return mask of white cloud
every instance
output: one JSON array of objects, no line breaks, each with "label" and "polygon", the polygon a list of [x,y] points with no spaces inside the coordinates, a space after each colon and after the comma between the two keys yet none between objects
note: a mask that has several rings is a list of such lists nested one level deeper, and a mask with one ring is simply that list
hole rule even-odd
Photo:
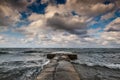
[{"label": "white cloud", "polygon": [[0,12],[0,18],[3,20],[0,20],[0,25],[6,25],[7,26],[16,22],[19,21],[20,15],[16,9],[16,11],[11,8],[7,6],[4,6],[0,5],[0,10],[1,14]]},{"label": "white cloud", "polygon": [[[105,45],[110,45],[114,47],[116,45],[118,45],[120,44],[120,35],[119,37],[120,32],[104,32],[103,34],[102,32],[100,39],[102,44]],[[120,47],[120,46],[117,46],[119,47]]]},{"label": "white cloud", "polygon": [[45,11],[46,12],[45,16],[47,17],[45,18],[50,18],[54,16],[55,13],[61,14],[70,13],[66,10],[65,5],[57,5],[59,6],[48,5]]},{"label": "white cloud", "polygon": [[105,29],[105,31],[120,31],[120,17],[119,17],[114,20],[109,24],[107,26]]},{"label": "white cloud", "polygon": [[101,20],[107,20],[113,17],[114,15],[114,11],[112,12],[110,12],[106,14],[101,17]]},{"label": "white cloud", "polygon": [[5,41],[4,37],[1,35],[0,36],[0,43],[4,43]]},{"label": "white cloud", "polygon": [[120,34],[119,36],[120,32],[120,18],[117,18],[111,22],[106,26],[105,31],[100,34],[98,42],[100,45],[100,43],[104,45],[109,45],[115,47],[120,47],[119,44],[120,46]]},{"label": "white cloud", "polygon": [[36,13],[32,13],[28,18],[28,20],[33,22],[34,21],[41,20],[39,19],[43,20],[45,17],[45,16],[41,14],[41,15]]},{"label": "white cloud", "polygon": [[112,8],[113,10],[114,4],[111,3],[111,4],[106,5],[102,3],[102,0],[101,1],[99,0],[89,1],[91,0],[83,0],[85,1],[81,0],[74,0],[70,1],[72,0],[67,0],[67,4],[66,5],[68,9],[72,11],[76,11],[78,14],[82,15],[91,16],[95,16],[106,12],[111,10]]}]

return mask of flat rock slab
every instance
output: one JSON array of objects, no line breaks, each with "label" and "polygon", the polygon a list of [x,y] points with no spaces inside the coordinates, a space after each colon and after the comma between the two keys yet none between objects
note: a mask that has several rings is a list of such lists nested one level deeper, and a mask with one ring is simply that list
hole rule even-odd
[{"label": "flat rock slab", "polygon": [[64,60],[54,59],[52,60],[51,61],[48,65],[45,66],[45,67],[41,73],[40,73],[36,79],[37,80],[80,80],[80,78],[78,74],[74,68],[75,67],[71,64],[72,63],[68,61],[63,59]]},{"label": "flat rock slab", "polygon": [[70,62],[66,61],[59,61],[58,64],[58,66],[57,66],[55,71],[54,80],[80,80],[78,73],[76,72],[73,66]]}]

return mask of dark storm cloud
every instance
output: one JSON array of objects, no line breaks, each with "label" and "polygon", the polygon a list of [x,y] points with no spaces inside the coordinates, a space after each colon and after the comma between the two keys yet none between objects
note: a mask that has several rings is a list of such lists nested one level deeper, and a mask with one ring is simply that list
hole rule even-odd
[{"label": "dark storm cloud", "polygon": [[109,32],[113,32],[111,31],[120,32],[120,28],[118,29],[111,28],[105,31]]},{"label": "dark storm cloud", "polygon": [[5,25],[4,18],[1,13],[0,15],[0,26]]},{"label": "dark storm cloud", "polygon": [[67,31],[72,34],[81,35],[87,34],[87,30],[85,29],[87,29],[87,25],[84,23],[76,21],[72,21],[69,17],[70,16],[66,17],[64,15],[64,17],[59,15],[58,13],[57,15],[55,15],[51,18],[47,19],[47,26],[49,26],[57,30],[63,30]]},{"label": "dark storm cloud", "polygon": [[[29,2],[28,0],[0,0],[0,5],[7,6],[11,7],[16,9],[22,9],[25,8],[26,6]],[[31,2],[31,1],[30,2]]]},{"label": "dark storm cloud", "polygon": [[34,1],[32,0],[0,0],[0,26],[6,26],[11,24],[12,25],[15,20],[16,22],[18,17],[19,19],[20,13],[18,13],[24,10],[26,10],[27,5],[28,5]]}]

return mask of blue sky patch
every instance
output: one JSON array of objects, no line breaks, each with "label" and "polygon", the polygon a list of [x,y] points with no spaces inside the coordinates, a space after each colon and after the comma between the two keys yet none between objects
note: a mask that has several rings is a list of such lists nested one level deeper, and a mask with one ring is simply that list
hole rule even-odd
[{"label": "blue sky patch", "polygon": [[38,1],[33,3],[27,7],[29,8],[28,9],[35,13],[42,14],[46,13],[45,12],[45,8],[46,8],[48,4],[46,2],[45,4],[37,3],[40,1],[36,0]]},{"label": "blue sky patch", "polygon": [[66,0],[56,0],[57,4],[65,4],[66,2]]},{"label": "blue sky patch", "polygon": [[78,15],[75,11],[73,11],[71,12],[73,16]]},{"label": "blue sky patch", "polygon": [[118,9],[115,11],[115,15],[118,17],[120,17],[120,9]]}]

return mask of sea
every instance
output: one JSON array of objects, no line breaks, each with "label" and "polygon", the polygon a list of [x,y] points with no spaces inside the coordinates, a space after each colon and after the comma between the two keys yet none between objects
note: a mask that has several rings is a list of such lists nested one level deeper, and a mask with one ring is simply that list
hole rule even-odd
[{"label": "sea", "polygon": [[120,48],[0,48],[0,80],[35,80],[35,79],[39,73],[43,70],[44,66],[48,64],[49,63],[49,59],[46,58],[46,56],[49,52],[50,53],[58,51],[65,51],[74,53],[78,55],[78,59],[70,62],[75,66],[75,68],[79,75],[81,79],[82,80],[120,80]]}]

